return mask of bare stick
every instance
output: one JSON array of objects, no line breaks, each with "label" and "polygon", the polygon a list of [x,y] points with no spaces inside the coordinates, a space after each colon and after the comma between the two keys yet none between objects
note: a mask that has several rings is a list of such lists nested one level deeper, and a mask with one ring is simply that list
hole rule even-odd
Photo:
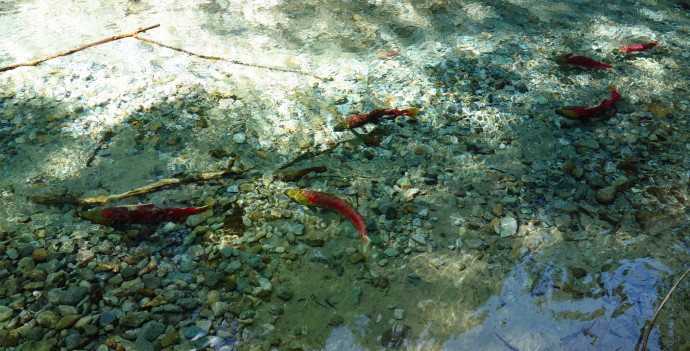
[{"label": "bare stick", "polygon": [[[31,197],[31,201],[44,204],[62,204],[85,205],[102,205],[111,201],[134,196],[145,194],[156,191],[166,186],[200,182],[221,178],[229,175],[232,173],[231,169],[234,161],[240,157],[235,157],[230,159],[227,166],[224,170],[216,172],[207,172],[197,176],[193,175],[177,178],[171,178],[163,179],[155,183],[131,190],[124,193],[106,196],[102,195],[90,198],[83,198],[79,199],[72,196],[63,196],[56,198],[37,196]],[[248,171],[246,169],[241,172]]]},{"label": "bare stick", "polygon": [[643,342],[640,351],[645,351],[648,340],[649,335],[662,308],[667,301],[683,279],[690,273],[690,268],[688,268],[682,276],[681,276],[662,301],[655,313],[652,320],[650,325],[646,332],[645,331]]},{"label": "bare stick", "polygon": [[271,66],[267,66],[243,62],[241,61],[214,56],[199,54],[183,49],[175,47],[158,42],[151,39],[141,37],[137,35],[132,36],[139,40],[143,41],[166,48],[201,58],[211,60],[216,60],[228,62],[233,64],[264,69],[281,72],[298,74],[312,77],[321,80],[331,80],[331,78],[318,76],[311,73],[283,68]]},{"label": "bare stick", "polygon": [[138,33],[151,29],[158,27],[161,24],[157,24],[139,29],[131,33],[121,34],[113,36],[91,43],[84,45],[56,54],[30,61],[22,63],[15,64],[3,67],[0,67],[0,72],[2,72],[25,66],[35,66],[45,61],[55,58],[68,55],[85,49],[94,46],[117,40],[129,37],[136,37]]},{"label": "bare stick", "polygon": [[495,333],[495,334],[510,350],[515,351],[520,351],[515,347],[513,346],[504,339],[496,332]]}]

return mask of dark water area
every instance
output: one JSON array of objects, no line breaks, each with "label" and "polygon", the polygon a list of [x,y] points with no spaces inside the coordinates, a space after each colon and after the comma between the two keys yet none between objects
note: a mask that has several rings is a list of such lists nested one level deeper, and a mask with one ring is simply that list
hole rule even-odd
[{"label": "dark water area", "polygon": [[[683,1],[594,2],[506,1],[208,1],[174,2],[127,1],[55,3],[37,0],[0,2],[0,350],[638,350],[660,304],[688,268],[690,109],[688,77],[690,5]],[[688,280],[681,281],[661,310],[645,344],[647,350],[686,350],[690,332]],[[63,52],[45,62],[9,67]]]}]

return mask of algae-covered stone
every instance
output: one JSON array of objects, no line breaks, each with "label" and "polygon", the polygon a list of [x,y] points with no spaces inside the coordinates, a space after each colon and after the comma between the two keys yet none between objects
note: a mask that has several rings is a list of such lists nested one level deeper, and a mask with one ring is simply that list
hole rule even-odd
[{"label": "algae-covered stone", "polygon": [[608,186],[597,191],[596,196],[596,200],[600,203],[606,205],[610,204],[614,202],[617,191],[615,186]]},{"label": "algae-covered stone", "polygon": [[82,317],[79,315],[66,315],[59,320],[55,326],[55,330],[60,330],[70,328]]},{"label": "algae-covered stone", "polygon": [[6,306],[0,305],[0,322],[3,322],[11,318],[13,314],[13,312],[12,308]]}]

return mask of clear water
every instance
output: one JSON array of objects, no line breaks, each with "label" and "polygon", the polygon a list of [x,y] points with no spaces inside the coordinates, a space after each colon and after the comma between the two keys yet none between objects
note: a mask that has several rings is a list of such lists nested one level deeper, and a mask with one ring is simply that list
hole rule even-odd
[{"label": "clear water", "polygon": [[[445,147],[435,141],[439,130],[457,125],[472,131],[464,134],[447,133],[446,138],[477,138],[476,127],[491,135],[485,142],[492,149],[526,146],[527,150],[508,157],[497,167],[510,170],[534,146],[532,174],[543,174],[557,161],[548,159],[571,142],[559,138],[559,126],[550,126],[547,134],[530,134],[526,116],[575,94],[544,63],[553,52],[584,51],[603,56],[620,43],[641,38],[659,39],[672,53],[633,59],[630,70],[651,71],[633,79],[613,75],[606,77],[615,85],[627,87],[629,104],[670,106],[678,110],[672,124],[688,122],[687,84],[675,77],[687,73],[688,13],[680,4],[649,1],[630,3],[523,1],[143,1],[87,2],[7,1],[0,3],[0,66],[27,61],[159,22],[161,26],[141,36],[203,55],[223,57],[251,65],[206,60],[129,38],[98,46],[36,66],[0,73],[2,93],[55,102],[31,116],[9,118],[11,108],[3,104],[2,135],[6,152],[2,157],[3,227],[30,228],[36,232],[81,226],[70,207],[46,209],[25,202],[40,186],[88,196],[126,191],[184,171],[200,172],[217,166],[207,151],[229,145],[232,135],[246,130],[251,140],[231,150],[238,153],[262,150],[269,156],[254,160],[260,173],[304,151],[303,142],[318,151],[350,137],[331,133],[329,129],[343,115],[384,106],[420,106],[423,110],[421,127],[434,132],[397,133],[393,141],[408,147]],[[276,271],[276,278],[288,280],[295,297],[284,303],[269,295],[258,310],[280,303],[285,312],[268,327],[256,321],[248,333],[229,338],[237,348],[256,349],[268,335],[279,335],[282,350],[294,339],[319,350],[376,350],[388,348],[419,350],[627,350],[638,349],[642,333],[664,295],[687,265],[688,181],[687,144],[676,151],[681,161],[652,180],[660,188],[681,193],[676,200],[650,204],[663,213],[643,231],[633,220],[616,229],[589,212],[593,224],[574,236],[553,229],[558,212],[552,202],[531,198],[520,202],[531,218],[528,232],[505,243],[494,238],[467,249],[468,238],[458,231],[468,225],[452,223],[460,211],[444,201],[469,181],[499,172],[477,158],[460,153],[409,168],[452,168],[456,173],[427,198],[438,221],[426,234],[434,244],[379,264],[385,244],[362,264],[349,264],[347,248],[355,247],[353,229],[331,213],[298,211],[322,224],[332,235],[323,248],[309,247],[297,265],[280,255],[276,260],[288,268]],[[655,325],[648,348],[657,351],[678,340],[674,349],[685,349],[689,330],[687,281],[681,285]],[[220,99],[227,109],[219,112],[213,104],[183,107],[198,112],[161,118],[161,132],[139,114],[153,109],[181,111],[176,93],[185,87],[199,89],[200,94],[243,97]],[[529,93],[512,101],[492,102],[479,99],[459,108],[463,90],[468,99],[490,88],[480,84],[495,77],[524,81]],[[356,144],[342,157],[340,173],[387,173],[364,160]],[[82,164],[103,131],[112,128],[118,131],[102,163],[88,169]],[[57,134],[40,132],[52,109],[70,109],[67,99],[85,95],[85,110],[55,121]],[[609,81],[588,73],[567,77],[579,87],[601,91]],[[372,185],[363,176],[351,188],[368,192],[358,208],[370,217],[377,216],[366,207]],[[304,75],[261,68],[257,64],[333,78],[332,84]],[[394,226],[372,234],[381,237],[392,231],[390,244],[407,242]],[[197,199],[200,189],[186,189],[174,195],[177,202]],[[132,144],[138,123],[151,130],[139,147]],[[550,197],[561,184],[553,178],[535,192]],[[213,127],[198,134],[192,131],[199,115],[205,115]],[[504,198],[506,189],[485,185],[493,200]],[[268,221],[275,227],[302,222],[294,218]],[[151,195],[146,201],[163,203],[172,192]],[[164,89],[143,101],[137,100],[154,87]],[[576,98],[592,102],[600,97],[593,92]],[[329,262],[309,259],[320,249]],[[359,303],[352,302],[351,290],[361,288]],[[344,318],[340,326],[327,324],[336,314]],[[472,79],[476,82],[469,94],[461,86]],[[286,201],[278,191],[265,201]],[[626,125],[577,128],[619,128],[624,135]],[[70,79],[54,74],[62,69],[72,73]],[[146,144],[155,136],[164,141],[155,146]],[[341,96],[349,98],[346,104],[332,103]],[[306,185],[327,185],[324,179]],[[94,340],[102,345],[109,335]],[[14,299],[1,296],[3,305]]]}]

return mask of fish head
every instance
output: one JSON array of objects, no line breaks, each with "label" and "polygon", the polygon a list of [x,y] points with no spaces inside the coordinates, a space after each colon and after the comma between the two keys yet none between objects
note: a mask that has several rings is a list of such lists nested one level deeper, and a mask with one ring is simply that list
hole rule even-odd
[{"label": "fish head", "polygon": [[81,217],[90,221],[94,223],[109,226],[111,226],[113,222],[103,216],[101,210],[97,209],[93,209],[85,211],[84,211],[80,213]]},{"label": "fish head", "polygon": [[301,191],[298,189],[292,189],[294,190],[289,190],[284,193],[289,197],[289,198],[298,203],[304,205],[310,205],[311,203],[308,198],[301,194]]}]

